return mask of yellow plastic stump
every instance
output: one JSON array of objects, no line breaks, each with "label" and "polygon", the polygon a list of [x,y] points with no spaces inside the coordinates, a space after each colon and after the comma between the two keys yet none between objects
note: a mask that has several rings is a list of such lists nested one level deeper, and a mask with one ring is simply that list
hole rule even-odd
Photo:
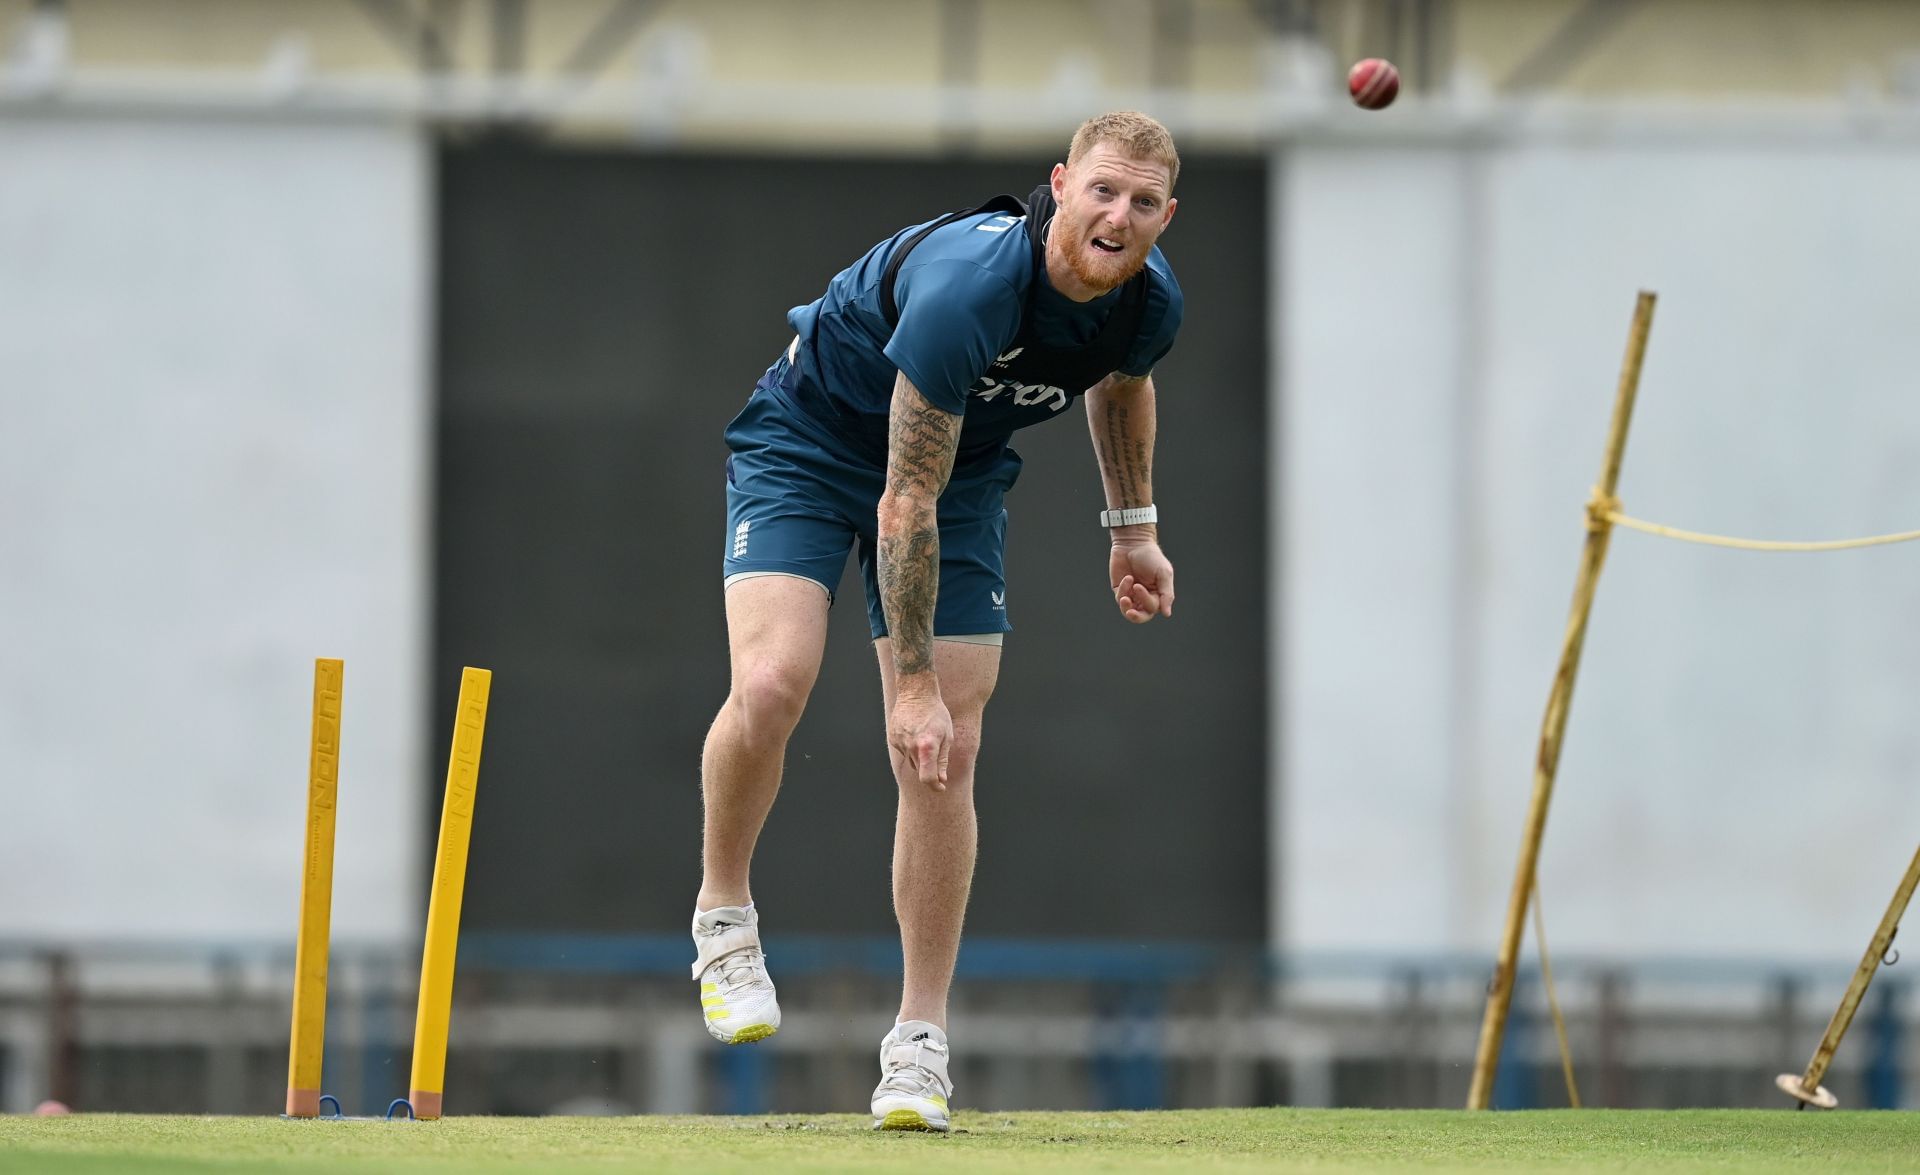
[{"label": "yellow plastic stump", "polygon": [[341,659],[316,659],[315,666],[305,832],[285,1113],[291,1117],[311,1118],[319,1115],[325,1029],[343,668]]},{"label": "yellow plastic stump", "polygon": [[491,677],[490,671],[468,667],[463,670],[438,837],[421,970],[409,1098],[416,1119],[436,1119],[442,1115],[445,1068],[458,931]]}]

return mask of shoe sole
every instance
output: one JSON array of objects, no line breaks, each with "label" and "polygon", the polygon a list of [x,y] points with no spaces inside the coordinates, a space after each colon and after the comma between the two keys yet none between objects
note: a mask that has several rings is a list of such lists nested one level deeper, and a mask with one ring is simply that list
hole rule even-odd
[{"label": "shoe sole", "polygon": [[730,1036],[720,1036],[715,1033],[715,1038],[722,1043],[732,1045],[753,1043],[770,1037],[776,1034],[778,1030],[776,1026],[763,1024],[744,1027]]},{"label": "shoe sole", "polygon": [[873,1129],[885,1131],[912,1131],[946,1133],[950,1130],[947,1124],[933,1124],[917,1111],[906,1109],[890,1111],[882,1120],[875,1123]]}]

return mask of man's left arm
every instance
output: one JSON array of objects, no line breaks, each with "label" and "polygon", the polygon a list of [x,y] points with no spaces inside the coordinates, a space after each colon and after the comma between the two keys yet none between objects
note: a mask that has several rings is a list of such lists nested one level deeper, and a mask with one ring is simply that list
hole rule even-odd
[{"label": "man's left arm", "polygon": [[[1099,464],[1107,505],[1112,511],[1153,506],[1152,463],[1156,425],[1154,384],[1150,375],[1135,376],[1116,371],[1088,390],[1085,400],[1093,446]],[[1159,546],[1157,521],[1111,526],[1110,583],[1122,615],[1133,624],[1145,623],[1157,615],[1171,616],[1174,599],[1174,569]]]}]

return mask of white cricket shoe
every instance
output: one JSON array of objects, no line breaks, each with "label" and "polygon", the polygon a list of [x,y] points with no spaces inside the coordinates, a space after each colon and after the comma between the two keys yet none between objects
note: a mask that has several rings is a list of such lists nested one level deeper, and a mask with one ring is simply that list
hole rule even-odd
[{"label": "white cricket shoe", "polygon": [[692,966],[692,977],[700,983],[701,1001],[709,1034],[724,1044],[745,1044],[775,1035],[782,1021],[775,990],[767,971],[757,929],[758,915],[750,904],[745,907],[721,907],[696,913],[691,927],[698,955]]},{"label": "white cricket shoe", "polygon": [[879,1055],[882,1076],[871,1101],[875,1129],[947,1132],[950,1128],[949,1103],[953,1087],[948,1074],[949,1051],[944,1031],[924,1021],[910,1021],[898,1025],[882,1040]]}]

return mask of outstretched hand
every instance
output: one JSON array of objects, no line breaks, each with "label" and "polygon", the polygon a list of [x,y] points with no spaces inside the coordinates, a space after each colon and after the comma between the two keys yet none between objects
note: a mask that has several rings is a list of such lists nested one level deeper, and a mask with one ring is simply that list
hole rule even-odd
[{"label": "outstretched hand", "polygon": [[1144,624],[1159,614],[1171,618],[1174,600],[1174,568],[1155,541],[1114,542],[1110,558],[1110,580],[1116,602],[1123,616],[1131,623]]}]

